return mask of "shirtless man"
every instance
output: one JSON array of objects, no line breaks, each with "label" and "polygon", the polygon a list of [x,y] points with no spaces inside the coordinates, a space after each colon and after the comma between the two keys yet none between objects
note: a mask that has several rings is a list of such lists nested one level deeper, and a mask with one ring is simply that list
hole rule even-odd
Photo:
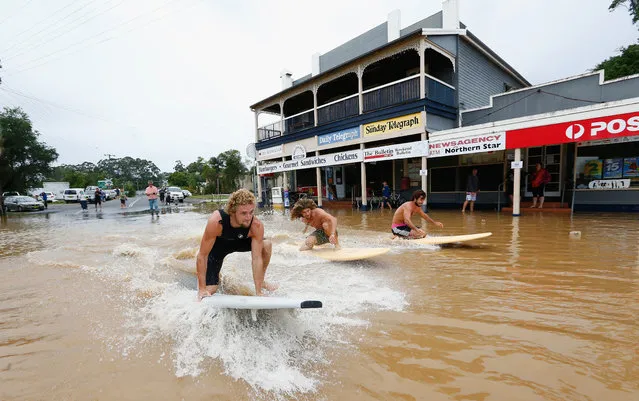
[{"label": "shirtless man", "polygon": [[235,252],[251,252],[252,260],[252,269],[256,295],[261,297],[263,289],[271,291],[277,287],[264,281],[265,273],[271,257],[272,245],[269,240],[264,240],[264,225],[254,214],[256,203],[254,195],[247,190],[241,189],[231,194],[225,209],[214,211],[208,220],[197,256],[196,265],[198,284],[198,300],[210,296],[217,291],[219,284],[219,277],[225,255]]},{"label": "shirtless man", "polygon": [[405,239],[414,239],[426,237],[426,232],[412,223],[411,218],[413,214],[417,213],[423,218],[440,228],[443,228],[443,223],[432,220],[428,215],[422,211],[422,205],[424,204],[426,195],[423,190],[418,190],[413,193],[411,201],[403,203],[396,211],[393,217],[391,229],[394,235],[398,236]]},{"label": "shirtless man", "polygon": [[300,251],[310,250],[314,246],[329,243],[333,244],[335,248],[339,248],[339,243],[337,230],[337,219],[328,213],[318,207],[312,199],[300,199],[294,205],[291,212],[291,221],[299,218],[306,223],[304,234],[309,226],[314,227],[315,231],[306,238],[305,243],[301,246]]}]

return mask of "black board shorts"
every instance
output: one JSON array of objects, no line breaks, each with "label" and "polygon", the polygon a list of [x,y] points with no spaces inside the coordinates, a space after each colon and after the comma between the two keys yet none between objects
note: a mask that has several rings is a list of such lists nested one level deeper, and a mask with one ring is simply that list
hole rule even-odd
[{"label": "black board shorts", "polygon": [[219,276],[223,263],[224,259],[228,254],[236,252],[251,252],[251,237],[238,240],[229,241],[218,238],[208,256],[206,275],[206,285],[219,285]]},{"label": "black board shorts", "polygon": [[411,228],[407,225],[403,225],[395,227],[391,228],[392,233],[398,236],[403,237],[409,237],[411,230]]},{"label": "black board shorts", "polygon": [[544,195],[545,184],[541,184],[540,186],[532,188],[532,196],[535,197],[543,197]]}]

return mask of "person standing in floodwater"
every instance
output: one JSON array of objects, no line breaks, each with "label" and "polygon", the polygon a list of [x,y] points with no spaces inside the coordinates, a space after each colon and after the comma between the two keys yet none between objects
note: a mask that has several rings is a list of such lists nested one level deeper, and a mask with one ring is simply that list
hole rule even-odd
[{"label": "person standing in floodwater", "polygon": [[102,201],[101,190],[98,188],[95,189],[94,196],[95,207],[96,213],[98,210],[98,205],[100,209],[100,211],[102,211],[102,207],[101,205]]},{"label": "person standing in floodwater", "polygon": [[146,195],[149,202],[149,209],[152,216],[155,212],[159,218],[158,194],[158,188],[153,185],[153,181],[148,181],[148,186],[145,191],[145,195]]},{"label": "person standing in floodwater", "polygon": [[467,205],[470,201],[470,208],[471,214],[474,210],[474,204],[476,200],[479,189],[479,178],[477,175],[478,171],[476,167],[472,169],[472,174],[468,176],[467,180],[466,191],[466,199],[464,203],[462,208],[462,212],[465,213]]},{"label": "person standing in floodwater", "polygon": [[426,237],[426,232],[418,226],[414,225],[411,219],[412,215],[417,213],[423,218],[440,228],[443,228],[443,223],[435,221],[422,211],[422,206],[425,201],[426,195],[423,190],[417,190],[413,193],[411,201],[403,203],[395,212],[392,221],[391,230],[394,235],[406,239],[414,239]]},{"label": "person standing in floodwater", "polygon": [[383,180],[382,196],[382,200],[380,206],[381,209],[383,209],[385,205],[388,205],[388,208],[392,210],[392,206],[390,201],[391,195],[391,190],[387,182]]},{"label": "person standing in floodwater", "polygon": [[[544,190],[547,183],[551,181],[551,177],[549,172],[545,169],[543,167],[541,163],[536,163],[536,171],[532,175],[532,185],[533,203],[531,208],[543,208],[544,198]],[[539,204],[537,207],[537,201],[539,198]]]}]

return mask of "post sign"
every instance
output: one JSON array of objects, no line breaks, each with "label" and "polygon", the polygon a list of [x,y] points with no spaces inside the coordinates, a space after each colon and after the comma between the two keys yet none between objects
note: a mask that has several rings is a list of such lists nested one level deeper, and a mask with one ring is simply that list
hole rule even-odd
[{"label": "post sign", "polygon": [[635,112],[569,122],[548,125],[507,131],[506,136],[508,149],[524,148],[567,143],[596,140],[639,135],[639,112]]},{"label": "post sign", "polygon": [[523,167],[523,161],[515,161],[511,162],[511,169],[522,169]]}]

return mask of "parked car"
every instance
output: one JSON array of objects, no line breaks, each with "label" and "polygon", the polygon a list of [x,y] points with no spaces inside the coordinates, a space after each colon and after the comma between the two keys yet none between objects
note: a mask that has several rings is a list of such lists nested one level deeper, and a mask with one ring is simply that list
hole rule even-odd
[{"label": "parked car", "polygon": [[177,201],[182,202],[184,201],[184,195],[182,191],[179,187],[168,187],[166,190],[165,197],[169,195],[174,203],[177,199]]},{"label": "parked car", "polygon": [[5,209],[8,211],[16,211],[39,210],[44,210],[44,206],[43,202],[35,200],[34,198],[27,196],[15,196],[8,198],[8,201],[5,201]]},{"label": "parked car", "polygon": [[[47,196],[47,202],[49,203],[54,202],[56,201],[56,197],[54,193],[50,192],[46,192]],[[39,193],[34,193],[34,197],[39,201],[43,201],[41,194],[41,192]]]},{"label": "parked car", "polygon": [[3,192],[2,196],[6,198],[6,197],[13,196],[20,196],[20,194],[18,192],[14,191],[6,191],[8,192]]},{"label": "parked car", "polygon": [[182,192],[185,198],[191,196],[192,196],[192,194],[189,190],[185,189],[183,189]]},{"label": "parked car", "polygon": [[81,200],[85,199],[85,194],[84,189],[80,188],[72,188],[65,190],[63,195],[63,199],[66,203],[73,202],[78,202]]}]

